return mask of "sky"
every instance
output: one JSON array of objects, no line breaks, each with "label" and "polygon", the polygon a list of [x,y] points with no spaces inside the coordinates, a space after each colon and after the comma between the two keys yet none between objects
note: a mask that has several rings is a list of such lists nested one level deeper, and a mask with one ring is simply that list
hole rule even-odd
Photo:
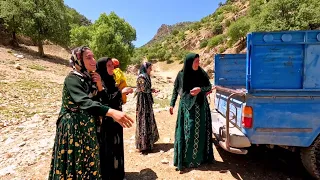
[{"label": "sky", "polygon": [[67,5],[73,8],[93,22],[99,18],[100,14],[104,12],[108,14],[113,11],[120,17],[124,19],[134,28],[136,28],[137,40],[133,42],[136,47],[140,47],[150,41],[156,33],[159,27],[163,24],[172,25],[179,22],[190,21],[199,21],[204,17],[214,12],[218,6],[219,2],[225,2],[225,0],[130,0],[92,0],[88,1],[76,0],[64,0]]}]

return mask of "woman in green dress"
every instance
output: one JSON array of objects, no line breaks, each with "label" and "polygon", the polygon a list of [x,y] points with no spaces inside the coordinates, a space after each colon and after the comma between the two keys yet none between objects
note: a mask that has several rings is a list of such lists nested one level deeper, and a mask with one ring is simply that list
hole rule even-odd
[{"label": "woman in green dress", "polygon": [[211,117],[209,104],[205,94],[211,90],[212,86],[206,73],[199,65],[199,54],[190,53],[185,58],[183,70],[179,72],[175,81],[175,86],[173,92],[171,103],[172,108],[169,110],[172,111],[179,92],[180,96],[180,100],[175,134],[174,151],[174,164],[180,172],[183,168],[196,167],[203,163],[210,163],[214,161],[213,152]]},{"label": "woman in green dress", "polygon": [[97,140],[96,128],[96,124],[99,117],[110,116],[123,127],[130,127],[133,120],[124,113],[120,111],[112,109],[98,102],[93,100],[93,96],[99,91],[103,90],[101,78],[95,71],[96,69],[96,63],[92,51],[87,47],[81,47],[73,50],[71,60],[74,70],[66,76],[64,83],[62,98],[62,104],[59,116],[56,125],[56,135],[53,150],[51,169],[49,175],[49,179],[101,179],[99,148],[99,144]]}]

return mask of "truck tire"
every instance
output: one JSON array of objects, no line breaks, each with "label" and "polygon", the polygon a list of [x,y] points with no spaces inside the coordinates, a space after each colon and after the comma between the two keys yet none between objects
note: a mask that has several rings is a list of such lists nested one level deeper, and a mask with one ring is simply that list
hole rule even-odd
[{"label": "truck tire", "polygon": [[307,171],[308,171],[310,175],[312,175],[315,179],[320,180],[320,137],[316,137],[318,138],[313,142],[311,146],[307,148],[302,148],[300,153],[302,162]]}]

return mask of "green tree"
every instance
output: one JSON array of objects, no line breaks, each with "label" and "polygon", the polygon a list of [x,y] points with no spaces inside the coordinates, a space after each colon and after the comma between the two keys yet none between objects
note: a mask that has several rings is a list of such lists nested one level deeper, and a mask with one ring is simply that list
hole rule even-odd
[{"label": "green tree", "polygon": [[210,39],[208,43],[208,47],[211,48],[220,44],[224,42],[225,40],[225,35],[221,34],[216,36],[215,36]]},{"label": "green tree", "polygon": [[69,7],[69,6],[66,5],[67,10],[67,14],[68,14],[70,20],[69,24],[75,24],[81,26],[88,26],[92,24],[91,21],[81,14],[74,9]]},{"label": "green tree", "polygon": [[134,28],[128,23],[123,19],[119,17],[113,12],[108,15],[104,13],[100,15],[99,19],[93,24],[90,35],[91,36],[90,43],[91,48],[94,52],[97,58],[104,57],[102,56],[115,57],[121,61],[121,68],[126,68],[134,51],[134,46],[132,43],[132,41],[136,40],[136,32]]},{"label": "green tree", "polygon": [[41,0],[26,0],[21,2],[21,9],[24,14],[23,29],[23,33],[32,38],[37,43],[38,47],[38,52],[40,56],[44,55],[43,45],[43,41],[47,39],[54,43],[56,43],[63,46],[67,46],[69,42],[69,30],[70,30],[65,4],[64,6],[63,0],[50,0],[45,1]]},{"label": "green tree", "polygon": [[320,7],[320,1],[314,0],[270,0],[264,7],[264,8],[256,11],[262,11],[255,19],[255,23],[253,25],[252,30],[257,31],[268,31],[289,30],[303,30],[312,29],[312,26],[316,24],[320,24],[320,17],[319,13]]},{"label": "green tree", "polygon": [[83,45],[89,45],[91,39],[91,35],[90,35],[92,31],[91,32],[92,27],[90,26],[83,26],[73,25],[71,30],[70,31],[70,44],[72,48]]},{"label": "green tree", "polygon": [[230,43],[234,43],[242,38],[246,36],[250,29],[250,19],[249,19],[246,17],[242,17],[235,22],[231,24],[228,30],[228,35],[230,38]]},{"label": "green tree", "polygon": [[21,3],[19,0],[1,0],[0,3],[0,18],[2,18],[4,20],[6,29],[11,33],[12,37],[11,36],[12,39],[11,44],[15,46],[19,45],[18,44],[16,36],[17,33],[21,32],[21,30],[22,26],[21,26],[23,18],[23,14],[21,10],[20,11]]}]

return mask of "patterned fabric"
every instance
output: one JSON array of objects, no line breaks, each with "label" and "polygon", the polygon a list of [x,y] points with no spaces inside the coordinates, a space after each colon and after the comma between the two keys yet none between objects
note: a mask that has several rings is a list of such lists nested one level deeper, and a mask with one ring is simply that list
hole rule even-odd
[{"label": "patterned fabric", "polygon": [[178,170],[182,170],[184,166],[185,167],[196,167],[203,163],[207,162],[211,162],[214,160],[213,155],[213,148],[211,123],[211,119],[209,105],[206,99],[203,104],[199,104],[196,102],[193,107],[189,110],[186,106],[183,96],[180,101],[178,113],[178,118],[176,126],[175,136],[174,151],[174,164]]},{"label": "patterned fabric", "polygon": [[90,84],[81,74],[71,73],[66,78],[64,84],[62,100],[62,105],[57,124],[55,142],[54,144],[49,179],[101,179],[99,148],[96,131],[96,116],[104,116],[107,112],[109,108],[89,98],[89,95],[92,91]]},{"label": "patterned fabric", "polygon": [[[196,167],[203,163],[214,161],[213,151],[212,131],[210,109],[209,104],[206,97],[206,93],[210,91],[212,86],[207,75],[200,66],[198,70],[192,70],[192,65],[194,60],[197,55],[195,54],[188,54],[184,63],[184,68],[177,76],[171,102],[171,106],[175,104],[178,92],[180,92],[180,103],[179,105],[177,121],[175,133],[174,154],[174,166],[176,166],[178,170],[182,170],[185,167]],[[202,92],[195,96],[190,95],[190,90],[195,87],[200,87]]]},{"label": "patterned fabric", "polygon": [[[114,121],[111,117],[104,117],[102,123],[99,127],[98,138],[100,146],[101,169],[102,175],[102,179],[107,180],[121,180],[125,177],[124,164],[124,151],[123,130],[122,126],[118,123]],[[107,62],[112,60],[109,58],[102,58],[98,60],[97,67],[97,72],[101,75],[103,82],[104,87],[104,91],[100,91],[96,97],[103,104],[111,108],[122,111],[122,99],[121,93],[117,87],[113,76],[108,74],[106,66]]]},{"label": "patterned fabric", "polygon": [[136,122],[137,124],[135,140],[136,144],[136,148],[140,150],[140,151],[149,150],[153,149],[153,144],[159,140],[159,135],[154,115],[153,108],[153,99],[151,91],[151,81],[150,81],[142,74],[138,76],[137,83],[137,91]]}]

